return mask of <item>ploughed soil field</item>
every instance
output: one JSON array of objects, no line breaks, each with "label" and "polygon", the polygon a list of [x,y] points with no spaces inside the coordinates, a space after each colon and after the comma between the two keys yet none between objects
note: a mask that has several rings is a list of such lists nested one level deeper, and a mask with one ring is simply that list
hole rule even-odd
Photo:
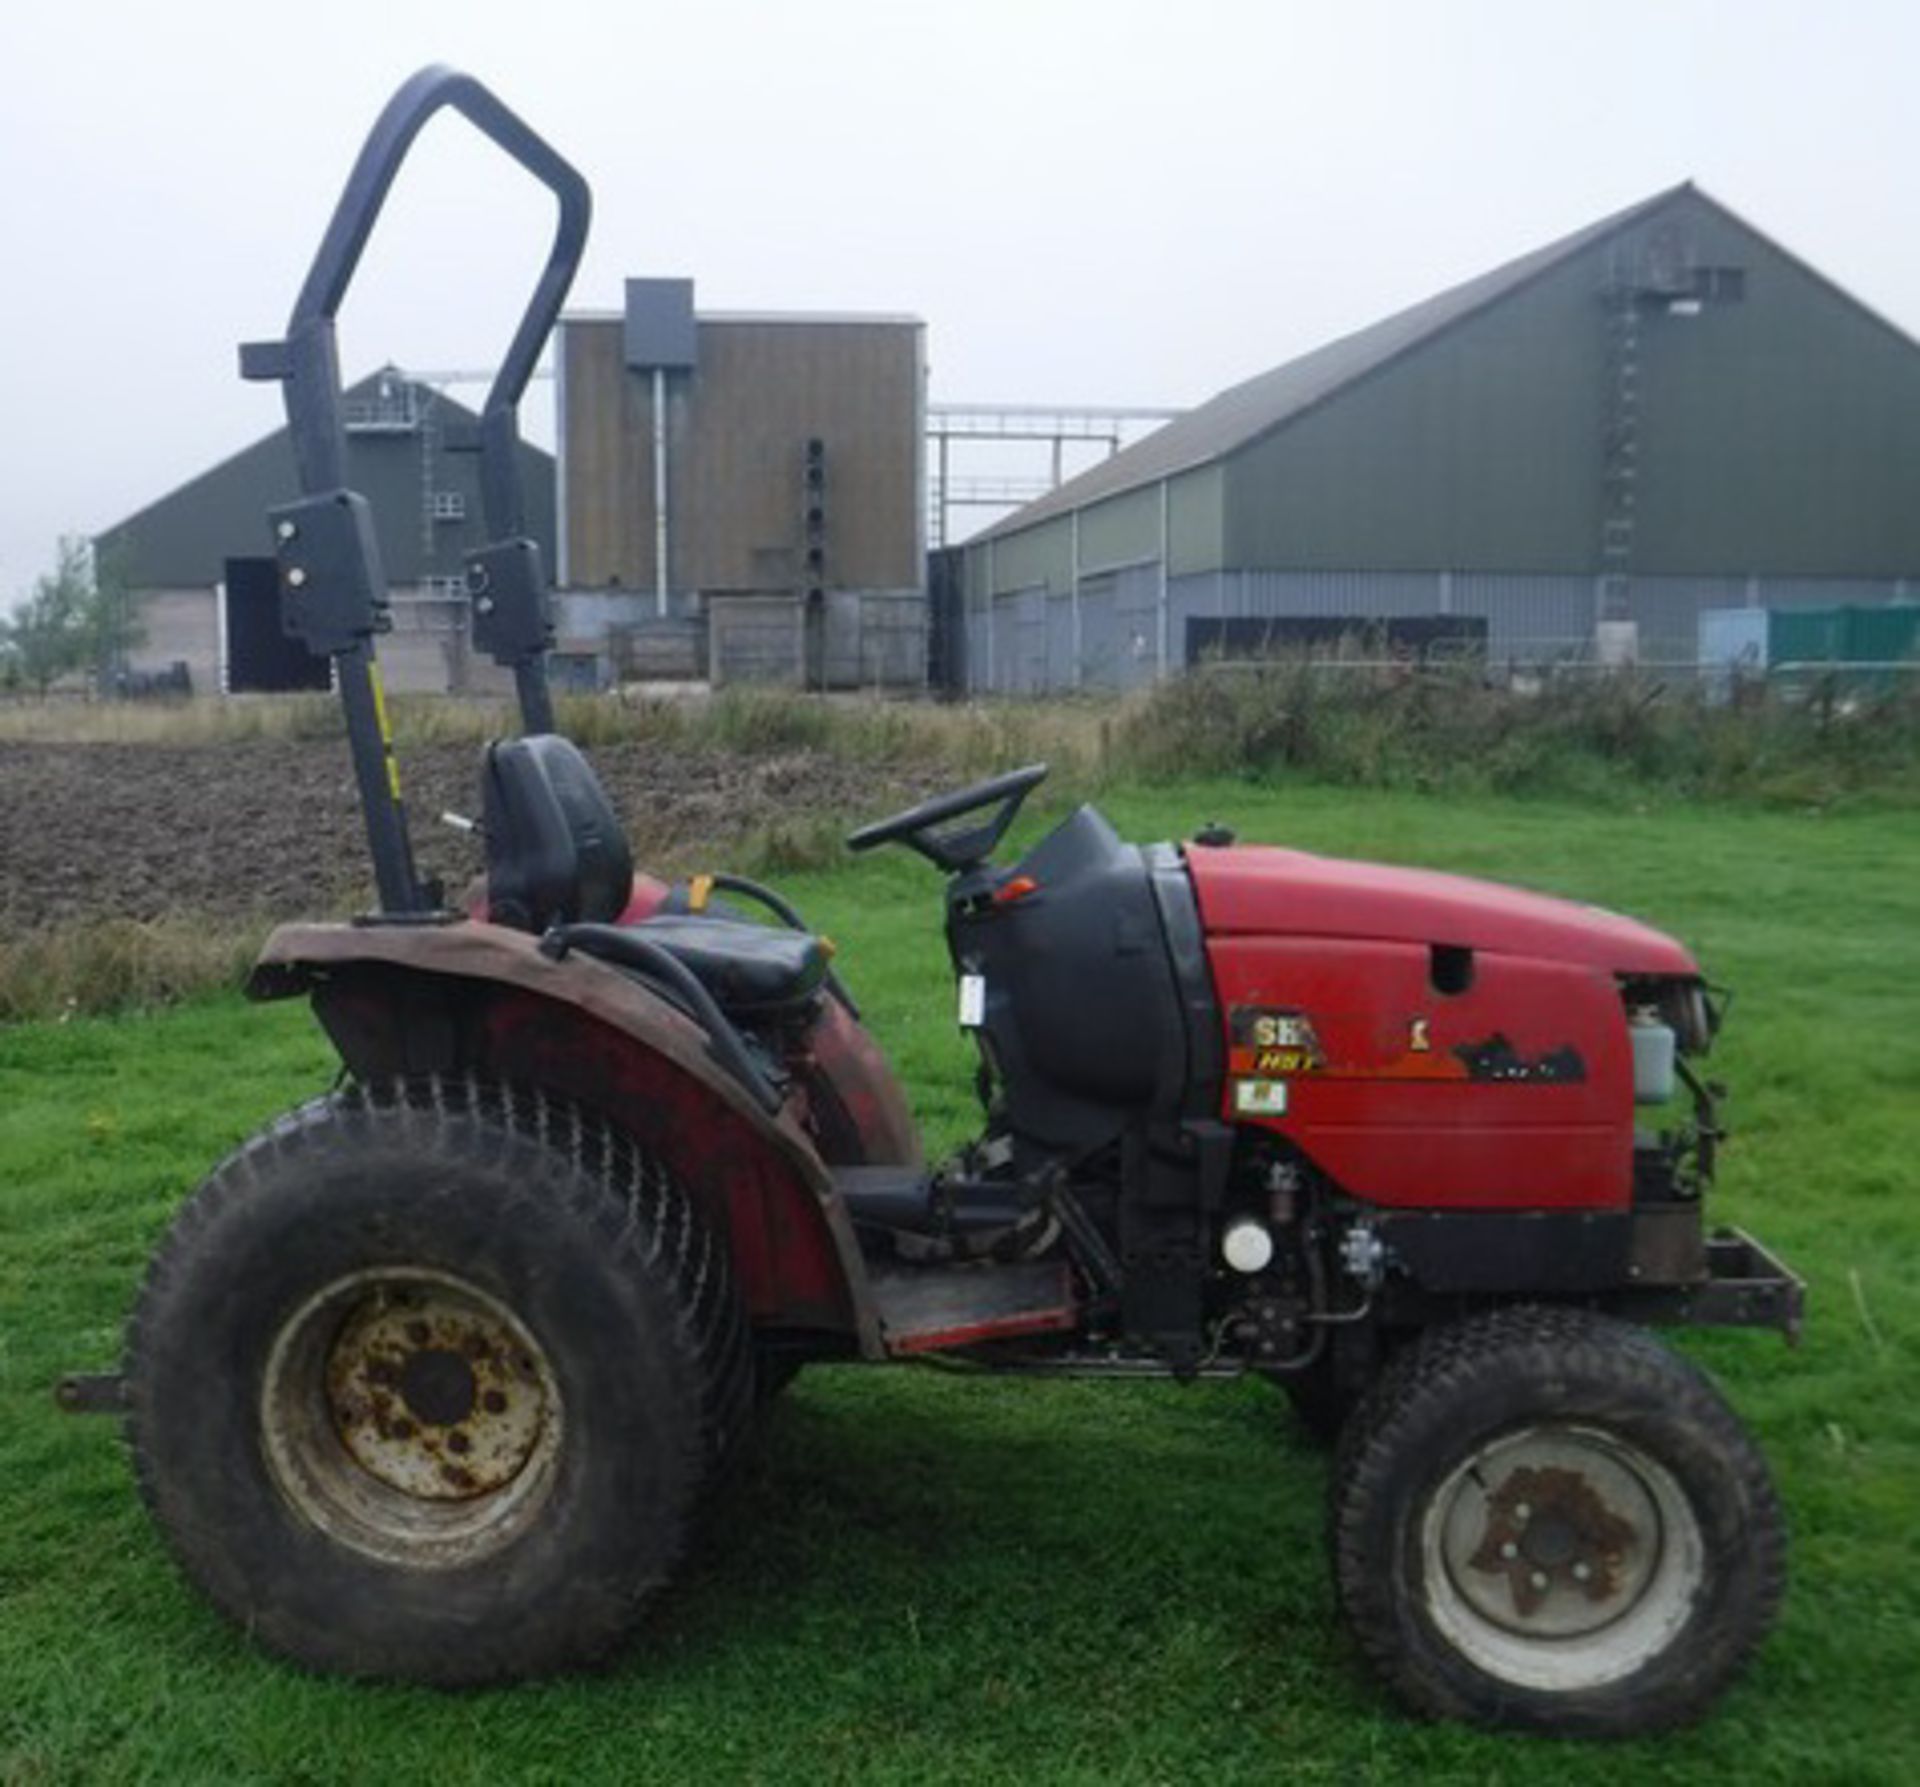
[{"label": "ploughed soil field", "polygon": [[[346,746],[338,737],[193,744],[0,743],[0,932],[56,927],[108,917],[148,919],[184,913],[224,918],[279,918],[344,912],[371,900],[371,874]],[[810,750],[747,757],[716,750],[670,752],[639,742],[599,744],[590,753],[642,866],[670,869],[729,867],[729,853],[808,855],[829,819],[882,815],[952,782],[939,767],[856,764]],[[480,840],[437,822],[442,811],[479,814],[481,746],[450,742],[416,744],[401,753],[416,854],[424,873],[441,875],[456,893],[481,864]]]}]

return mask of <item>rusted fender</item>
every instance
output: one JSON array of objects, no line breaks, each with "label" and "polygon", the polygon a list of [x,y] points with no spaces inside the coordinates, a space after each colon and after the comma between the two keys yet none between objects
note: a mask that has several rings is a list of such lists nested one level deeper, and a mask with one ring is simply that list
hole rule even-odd
[{"label": "rusted fender", "polygon": [[885,1356],[867,1272],[850,1219],[818,1152],[789,1105],[771,1117],[708,1053],[703,1030],[643,983],[580,952],[553,962],[527,933],[462,919],[426,925],[293,924],[271,933],[247,981],[247,996],[260,1001],[308,995],[348,1068],[366,1078],[462,1072],[537,1086],[593,1109],[656,1154],[731,1236],[736,1272],[756,1324],[845,1332],[868,1358]]}]

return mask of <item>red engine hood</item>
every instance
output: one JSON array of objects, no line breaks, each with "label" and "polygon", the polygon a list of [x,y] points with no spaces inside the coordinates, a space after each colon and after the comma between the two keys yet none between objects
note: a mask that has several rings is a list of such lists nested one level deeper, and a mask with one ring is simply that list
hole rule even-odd
[{"label": "red engine hood", "polygon": [[1190,848],[1186,853],[1204,928],[1211,935],[1329,936],[1451,945],[1593,966],[1616,973],[1698,976],[1693,956],[1674,940],[1638,922],[1597,908],[1450,874],[1327,858],[1279,847]]}]

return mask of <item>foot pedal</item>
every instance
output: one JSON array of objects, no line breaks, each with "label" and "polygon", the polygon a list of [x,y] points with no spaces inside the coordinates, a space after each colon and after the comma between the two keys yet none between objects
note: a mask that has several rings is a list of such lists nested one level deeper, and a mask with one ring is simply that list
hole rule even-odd
[{"label": "foot pedal", "polygon": [[1040,1261],[1009,1264],[876,1269],[870,1280],[888,1352],[895,1356],[911,1356],[1027,1334],[1068,1331],[1076,1325],[1079,1312],[1069,1268],[1063,1261]]},{"label": "foot pedal", "polygon": [[922,1167],[882,1166],[837,1167],[832,1173],[833,1183],[854,1222],[891,1229],[928,1232],[932,1225],[932,1177]]}]

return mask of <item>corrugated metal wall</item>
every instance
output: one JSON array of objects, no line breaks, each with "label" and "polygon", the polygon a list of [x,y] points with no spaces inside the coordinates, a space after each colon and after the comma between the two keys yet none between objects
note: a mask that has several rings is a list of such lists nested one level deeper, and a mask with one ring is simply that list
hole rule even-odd
[{"label": "corrugated metal wall", "polygon": [[928,606],[926,598],[914,591],[894,594],[866,593],[855,596],[858,620],[857,651],[857,680],[860,687],[906,689],[925,687],[928,675]]},{"label": "corrugated metal wall", "polygon": [[1524,575],[1453,573],[1446,612],[1486,618],[1488,625],[1489,653],[1497,660],[1540,662],[1586,651],[1593,634],[1597,599],[1594,579],[1584,576]]},{"label": "corrugated metal wall", "polygon": [[[1170,670],[1185,666],[1187,621],[1196,618],[1310,616],[1371,620],[1448,614],[1486,618],[1490,662],[1521,666],[1591,657],[1599,593],[1593,576],[1436,572],[1310,571],[1306,572],[1214,572],[1172,578],[1167,584],[1166,658]],[[1072,598],[1037,585],[998,596],[990,613],[981,592],[970,593],[967,606],[968,688],[975,693],[1029,694],[1065,690],[1124,691],[1151,683],[1160,669],[1160,571],[1151,563],[1083,577],[1078,591],[1079,675],[1074,676]],[[1698,659],[1699,616],[1706,610],[1750,605],[1789,608],[1888,603],[1920,596],[1920,583],[1905,580],[1648,577],[1633,584],[1628,608],[1638,627],[1638,660],[1649,667],[1692,667]]]},{"label": "corrugated metal wall", "polygon": [[1743,604],[1751,584],[1745,578],[1667,577],[1636,579],[1628,591],[1627,613],[1638,629],[1638,655],[1644,664],[1674,664],[1695,662],[1699,654],[1700,615],[1706,610]]}]

